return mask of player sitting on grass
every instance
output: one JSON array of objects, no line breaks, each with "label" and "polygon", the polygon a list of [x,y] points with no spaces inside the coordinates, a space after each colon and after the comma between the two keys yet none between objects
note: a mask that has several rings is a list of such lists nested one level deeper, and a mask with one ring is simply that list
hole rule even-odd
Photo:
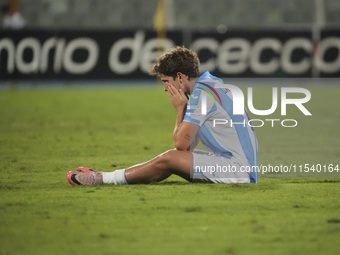
[{"label": "player sitting on grass", "polygon": [[[252,128],[241,123],[248,123],[249,119],[246,110],[244,115],[233,115],[233,98],[229,89],[215,88],[216,85],[222,85],[223,81],[207,72],[199,75],[199,60],[196,53],[184,47],[177,47],[159,56],[150,73],[159,77],[164,84],[164,89],[168,94],[171,102],[177,113],[176,125],[173,133],[175,149],[167,151],[144,163],[133,166],[126,169],[116,170],[112,172],[100,172],[81,167],[74,171],[70,171],[67,175],[68,182],[73,185],[118,184],[135,184],[157,182],[164,180],[173,174],[177,175],[189,181],[203,181],[215,183],[242,183],[257,182],[256,172],[248,171],[257,166],[257,143],[255,134]],[[215,119],[230,120],[224,123],[238,122],[238,125],[215,125]],[[203,143],[207,151],[195,149],[199,141]]]}]

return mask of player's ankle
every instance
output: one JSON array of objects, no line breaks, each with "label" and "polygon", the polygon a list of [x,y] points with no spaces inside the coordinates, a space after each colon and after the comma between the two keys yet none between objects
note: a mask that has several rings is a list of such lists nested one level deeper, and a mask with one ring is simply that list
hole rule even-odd
[{"label": "player's ankle", "polygon": [[102,177],[104,185],[105,184],[112,184],[119,185],[128,184],[128,183],[125,177],[125,169],[120,169],[122,170],[117,170],[113,172],[102,172]]}]

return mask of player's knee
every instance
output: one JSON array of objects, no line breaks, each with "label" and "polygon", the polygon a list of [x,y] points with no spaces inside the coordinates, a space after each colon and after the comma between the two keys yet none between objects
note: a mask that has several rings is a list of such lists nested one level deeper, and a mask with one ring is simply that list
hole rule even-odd
[{"label": "player's knee", "polygon": [[176,152],[175,148],[174,150],[169,150],[165,152],[158,156],[158,162],[163,168],[167,168],[171,166],[173,161],[175,160],[176,156],[175,157]]}]

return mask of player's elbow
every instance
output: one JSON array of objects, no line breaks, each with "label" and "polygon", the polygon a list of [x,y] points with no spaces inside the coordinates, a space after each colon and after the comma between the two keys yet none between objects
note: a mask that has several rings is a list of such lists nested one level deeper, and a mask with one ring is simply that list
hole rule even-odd
[{"label": "player's elbow", "polygon": [[188,145],[181,141],[175,141],[175,148],[180,151],[186,151],[188,149]]}]

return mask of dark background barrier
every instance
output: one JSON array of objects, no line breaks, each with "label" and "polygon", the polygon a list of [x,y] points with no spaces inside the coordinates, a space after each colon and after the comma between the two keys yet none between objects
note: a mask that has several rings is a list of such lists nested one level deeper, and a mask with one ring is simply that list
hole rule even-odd
[{"label": "dark background barrier", "polygon": [[50,31],[39,30],[7,31],[0,31],[0,80],[53,79],[137,79],[150,78],[148,71],[150,66],[159,54],[157,49],[162,47],[169,48],[179,45],[184,45],[191,48],[197,52],[201,61],[201,71],[208,70],[221,77],[340,77],[340,29],[326,29],[318,31],[317,35],[310,29],[297,30],[291,29],[229,29],[226,33],[191,31],[175,31],[167,32],[167,39],[159,40],[156,33],[151,30],[132,30],[126,31],[112,30],[93,31],[89,30],[75,31],[66,30]]}]

